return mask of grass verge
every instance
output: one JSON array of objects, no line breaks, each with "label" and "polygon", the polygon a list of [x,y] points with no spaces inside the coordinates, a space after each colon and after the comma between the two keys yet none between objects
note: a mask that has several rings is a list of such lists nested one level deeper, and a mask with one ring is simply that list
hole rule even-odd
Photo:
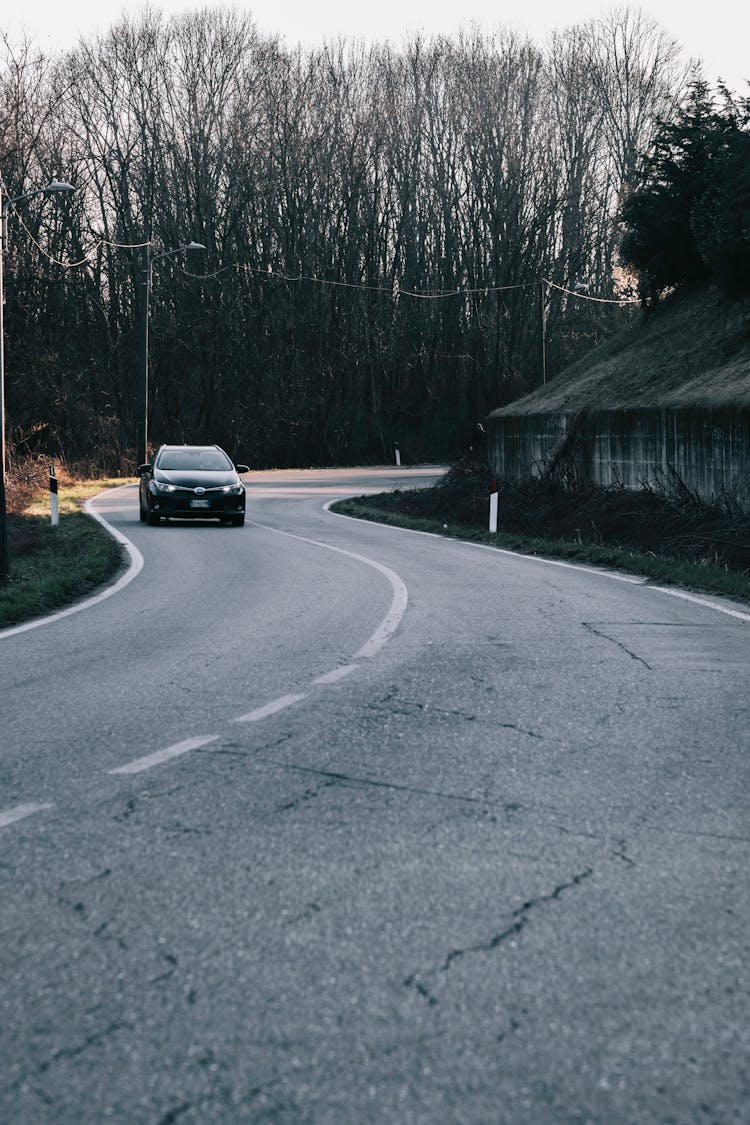
[{"label": "grass verge", "polygon": [[721,508],[707,506],[676,484],[662,493],[566,484],[558,480],[506,482],[500,484],[498,533],[488,532],[488,472],[485,466],[454,466],[442,481],[427,489],[391,492],[339,501],[332,505],[333,511],[360,518],[483,544],[529,555],[560,559],[640,576],[653,582],[698,592],[717,594],[750,604],[750,518],[736,510],[729,501]]},{"label": "grass verge", "polygon": [[15,625],[63,607],[91,592],[113,577],[122,566],[122,547],[104,529],[81,510],[84,501],[109,486],[125,483],[121,480],[67,481],[63,478],[59,492],[59,525],[51,526],[48,490],[41,494],[33,490],[8,516],[10,573],[7,581],[0,585],[0,628]]}]

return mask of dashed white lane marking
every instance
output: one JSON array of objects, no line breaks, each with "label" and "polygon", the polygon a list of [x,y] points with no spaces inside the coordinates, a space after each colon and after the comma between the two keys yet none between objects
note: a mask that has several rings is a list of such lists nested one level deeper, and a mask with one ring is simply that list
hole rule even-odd
[{"label": "dashed white lane marking", "polygon": [[389,568],[370,558],[327,543],[301,536],[253,521],[249,521],[256,527],[339,554],[365,564],[383,575],[391,585],[393,597],[390,609],[381,623],[364,645],[354,655],[354,659],[367,659],[375,655],[388,641],[399,625],[405,613],[408,600],[407,588],[399,576]]},{"label": "dashed white lane marking", "polygon": [[[383,647],[400,623],[405,613],[408,597],[406,586],[395,572],[371,558],[325,543],[251,521],[257,527],[346,556],[369,566],[384,575],[392,586],[393,598],[390,609],[377,629],[355,655],[355,659],[365,659],[374,655]],[[0,632],[0,637],[24,631],[79,611],[115,593],[134,578],[143,566],[143,556],[126,537],[90,508],[90,500],[85,509],[125,546],[131,561],[128,571],[113,585],[94,597],[58,613]],[[189,739],[109,770],[112,775],[136,774],[218,740],[218,734]],[[481,544],[467,544],[473,547],[562,568],[596,574],[622,582],[647,586],[647,580],[634,576],[624,575],[563,561],[530,556]],[[306,698],[308,693],[284,695],[234,720],[238,722],[257,722],[290,707]],[[721,605],[709,600],[674,588],[651,586],[650,588],[750,623],[750,614]],[[47,803],[28,803],[0,812],[0,829],[53,806]],[[346,664],[314,679],[313,684],[330,684],[339,681],[357,669],[357,664]],[[415,532],[437,538],[433,533]],[[330,511],[330,502],[324,507]]]},{"label": "dashed white lane marking", "polygon": [[54,806],[50,803],[29,803],[16,806],[4,811],[0,811],[0,829],[42,811],[50,809]]},{"label": "dashed white lane marking", "polygon": [[[355,659],[366,659],[373,656],[384,646],[403,618],[408,599],[406,586],[395,572],[374,560],[344,549],[254,522],[257,527],[325,549],[361,562],[382,574],[391,585],[393,596],[388,612],[375,631],[355,655]],[[96,603],[116,592],[133,579],[144,565],[143,556],[129,540],[90,507],[91,500],[85,505],[89,514],[104,526],[112,536],[125,546],[131,561],[130,567],[120,580],[98,595],[66,610],[12,629],[0,632],[1,636],[23,631],[53,621]],[[133,775],[149,769],[218,740],[218,734],[189,739],[108,770],[108,775]],[[258,722],[290,707],[306,698],[309,693],[284,695],[232,721],[235,722]],[[52,805],[27,804],[0,814],[0,827],[14,822]],[[311,683],[323,685],[338,682],[356,670],[358,665],[348,663],[314,679]]]},{"label": "dashed white lane marking", "polygon": [[358,669],[358,665],[354,664],[348,664],[335,669],[314,679],[312,684],[329,684],[337,682]]},{"label": "dashed white lane marking", "polygon": [[108,770],[108,774],[116,775],[123,774],[127,775],[141,772],[174,758],[218,740],[219,735],[210,735],[188,739],[148,755],[131,761],[121,766]]},{"label": "dashed white lane marking", "polygon": [[256,722],[261,720],[287,708],[306,698],[307,694],[291,694],[285,695],[274,700],[263,706],[233,720],[235,722]]},{"label": "dashed white lane marking", "polygon": [[[93,509],[92,504],[98,497],[94,497],[86,501],[84,508],[87,514],[103,526],[114,539],[123,545],[129,561],[128,568],[118,580],[97,594],[64,609],[40,618],[36,618],[23,624],[0,630],[0,639],[22,633],[53,622],[84,610],[102,601],[119,592],[137,576],[144,564],[143,556],[131,541]],[[120,488],[133,488],[129,484],[106,490],[98,496],[117,491]]]}]

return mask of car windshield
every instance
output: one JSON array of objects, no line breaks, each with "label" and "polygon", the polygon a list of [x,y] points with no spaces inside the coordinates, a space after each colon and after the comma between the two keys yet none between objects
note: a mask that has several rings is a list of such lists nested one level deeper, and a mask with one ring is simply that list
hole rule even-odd
[{"label": "car windshield", "polygon": [[157,464],[159,469],[177,471],[193,470],[204,471],[227,471],[232,469],[232,465],[228,458],[220,451],[209,449],[189,450],[166,450],[159,458]]}]

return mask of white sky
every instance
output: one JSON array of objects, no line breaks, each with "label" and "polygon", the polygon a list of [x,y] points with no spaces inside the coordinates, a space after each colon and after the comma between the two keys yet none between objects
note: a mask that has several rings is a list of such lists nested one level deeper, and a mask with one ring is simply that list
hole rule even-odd
[{"label": "white sky", "polygon": [[[551,0],[523,0],[510,4],[488,0],[367,0],[257,0],[253,3],[232,0],[220,5],[251,13],[260,31],[281,34],[290,46],[300,43],[311,45],[340,36],[371,40],[390,39],[397,44],[412,32],[449,34],[473,22],[488,30],[503,24],[515,27],[541,43],[548,31],[586,20],[616,5],[598,0],[570,0],[566,3],[555,3]],[[734,91],[750,96],[750,7],[745,0],[713,0],[708,4],[694,0],[644,0],[623,6],[638,7],[658,21],[684,48],[686,57],[703,59],[707,80],[712,81],[721,76]],[[80,37],[104,31],[125,12],[136,14],[144,6],[141,0],[44,0],[3,0],[4,12],[0,13],[0,29],[16,40],[23,31],[47,51],[72,45]],[[167,14],[211,6],[210,0],[154,0],[152,5]]]}]

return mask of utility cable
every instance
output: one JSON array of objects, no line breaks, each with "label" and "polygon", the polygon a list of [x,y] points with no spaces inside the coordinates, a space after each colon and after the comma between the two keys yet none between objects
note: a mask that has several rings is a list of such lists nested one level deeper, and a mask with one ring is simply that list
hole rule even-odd
[{"label": "utility cable", "polygon": [[[394,287],[389,287],[321,278],[306,274],[291,275],[237,263],[209,273],[197,274],[187,270],[175,262],[175,266],[185,276],[201,281],[212,280],[231,270],[242,270],[260,278],[267,278],[292,283],[308,282],[314,284],[384,294],[392,298],[404,297],[420,300],[442,300],[458,296],[473,296],[532,288],[538,285],[539,281],[496,286],[463,287],[441,291],[421,291],[402,289],[396,280]],[[29,229],[17,209],[13,206],[15,218],[39,253],[51,264],[67,270],[79,268],[90,263],[99,249],[104,246],[116,249],[141,249],[151,244],[150,240],[132,243],[127,243],[101,238],[88,250],[82,259],[75,261],[63,261],[46,252]],[[600,304],[623,306],[640,303],[637,298],[602,298],[562,286],[547,278],[540,278],[541,283],[574,298]]]}]

